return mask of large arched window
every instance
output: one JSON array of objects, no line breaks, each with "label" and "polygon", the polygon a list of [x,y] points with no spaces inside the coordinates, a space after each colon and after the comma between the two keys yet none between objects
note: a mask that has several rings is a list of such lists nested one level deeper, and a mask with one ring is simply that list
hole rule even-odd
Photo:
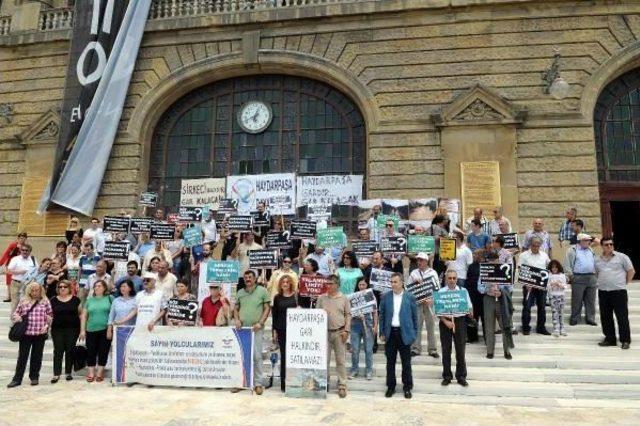
[{"label": "large arched window", "polygon": [[[155,131],[150,157],[149,187],[159,193],[159,204],[172,211],[179,205],[180,181],[187,178],[222,177],[230,175],[293,172],[302,175],[335,174],[365,174],[365,127],[363,117],[353,102],[340,92],[326,84],[310,79],[281,75],[261,75],[235,78],[214,83],[195,90],[177,101],[161,118]],[[271,107],[273,120],[263,133],[253,134],[245,132],[238,123],[238,112],[242,105],[251,100],[263,101]],[[337,219],[347,225],[352,223],[352,210],[344,207],[333,211]]]},{"label": "large arched window", "polygon": [[594,116],[594,126],[599,177],[600,183],[617,182],[640,182],[640,70],[634,70],[623,75],[607,86],[599,97]]}]

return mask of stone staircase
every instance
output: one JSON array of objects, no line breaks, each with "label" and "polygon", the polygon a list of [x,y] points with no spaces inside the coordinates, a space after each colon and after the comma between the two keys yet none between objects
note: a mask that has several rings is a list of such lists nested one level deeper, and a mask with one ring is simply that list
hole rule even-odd
[{"label": "stone staircase", "polygon": [[[512,351],[513,359],[509,361],[501,357],[501,335],[497,336],[495,359],[485,359],[486,350],[483,342],[467,345],[468,389],[453,383],[447,387],[441,387],[441,360],[426,356],[426,347],[422,356],[412,358],[414,381],[414,396],[432,401],[493,405],[512,405],[542,407],[562,406],[569,407],[607,407],[636,408],[640,402],[640,352],[638,328],[640,324],[640,287],[637,282],[629,285],[629,300],[632,343],[630,350],[621,350],[619,346],[602,348],[596,345],[602,339],[601,328],[582,324],[566,328],[570,336],[558,338],[533,334],[525,336],[520,333],[514,337],[515,347]],[[9,325],[9,303],[0,303],[0,385],[10,382],[15,367],[18,345],[9,341],[7,337]],[[385,390],[385,356],[382,348],[374,355],[375,375],[370,382],[361,377],[348,381],[349,392],[381,397]],[[52,344],[49,339],[46,344],[40,384],[47,386],[52,372]],[[519,328],[522,289],[514,290],[514,324]],[[265,352],[265,373],[270,373],[271,369]],[[551,328],[550,308],[547,313],[548,328]],[[335,385],[335,375],[332,367],[332,385]],[[535,325],[536,315],[534,310],[531,323]],[[350,365],[350,356],[348,352],[346,365]],[[359,364],[364,367],[364,353]],[[0,293],[4,297],[4,289]]]}]

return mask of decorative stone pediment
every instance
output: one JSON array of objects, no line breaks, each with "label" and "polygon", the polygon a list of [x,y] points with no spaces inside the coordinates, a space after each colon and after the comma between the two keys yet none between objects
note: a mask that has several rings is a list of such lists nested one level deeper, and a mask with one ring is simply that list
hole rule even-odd
[{"label": "decorative stone pediment", "polygon": [[60,116],[56,109],[51,109],[42,115],[30,126],[21,133],[18,137],[22,144],[45,143],[57,143],[60,123]]},{"label": "decorative stone pediment", "polygon": [[432,116],[433,120],[437,127],[448,126],[482,125],[509,124],[517,124],[523,122],[525,111],[519,111],[507,100],[501,96],[495,91],[478,84],[459,96],[448,105],[444,107],[440,113]]}]

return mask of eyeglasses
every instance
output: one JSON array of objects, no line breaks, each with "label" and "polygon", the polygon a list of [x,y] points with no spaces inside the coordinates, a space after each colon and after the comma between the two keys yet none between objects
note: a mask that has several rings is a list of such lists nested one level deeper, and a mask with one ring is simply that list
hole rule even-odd
[{"label": "eyeglasses", "polygon": [[386,227],[392,227],[395,225],[391,224],[386,224]]},{"label": "eyeglasses", "polygon": [[69,286],[65,285],[62,285],[58,286],[58,289],[69,288]]},{"label": "eyeglasses", "polygon": [[448,280],[454,281],[457,280],[457,277],[453,277],[451,277],[453,276],[447,277],[447,281]]}]

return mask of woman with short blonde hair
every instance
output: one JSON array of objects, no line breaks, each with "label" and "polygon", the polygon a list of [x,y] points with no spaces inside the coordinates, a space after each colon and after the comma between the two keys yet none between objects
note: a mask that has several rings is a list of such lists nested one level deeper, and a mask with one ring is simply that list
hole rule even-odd
[{"label": "woman with short blonde hair", "polygon": [[42,363],[43,352],[44,346],[52,319],[52,309],[49,301],[45,296],[42,286],[37,281],[32,281],[26,285],[24,295],[12,316],[12,321],[15,323],[23,321],[25,316],[28,322],[25,333],[20,339],[19,344],[19,353],[14,377],[7,387],[11,388],[21,385],[28,358],[30,363],[29,376],[31,382],[31,386],[35,386],[39,384],[39,375]]}]

